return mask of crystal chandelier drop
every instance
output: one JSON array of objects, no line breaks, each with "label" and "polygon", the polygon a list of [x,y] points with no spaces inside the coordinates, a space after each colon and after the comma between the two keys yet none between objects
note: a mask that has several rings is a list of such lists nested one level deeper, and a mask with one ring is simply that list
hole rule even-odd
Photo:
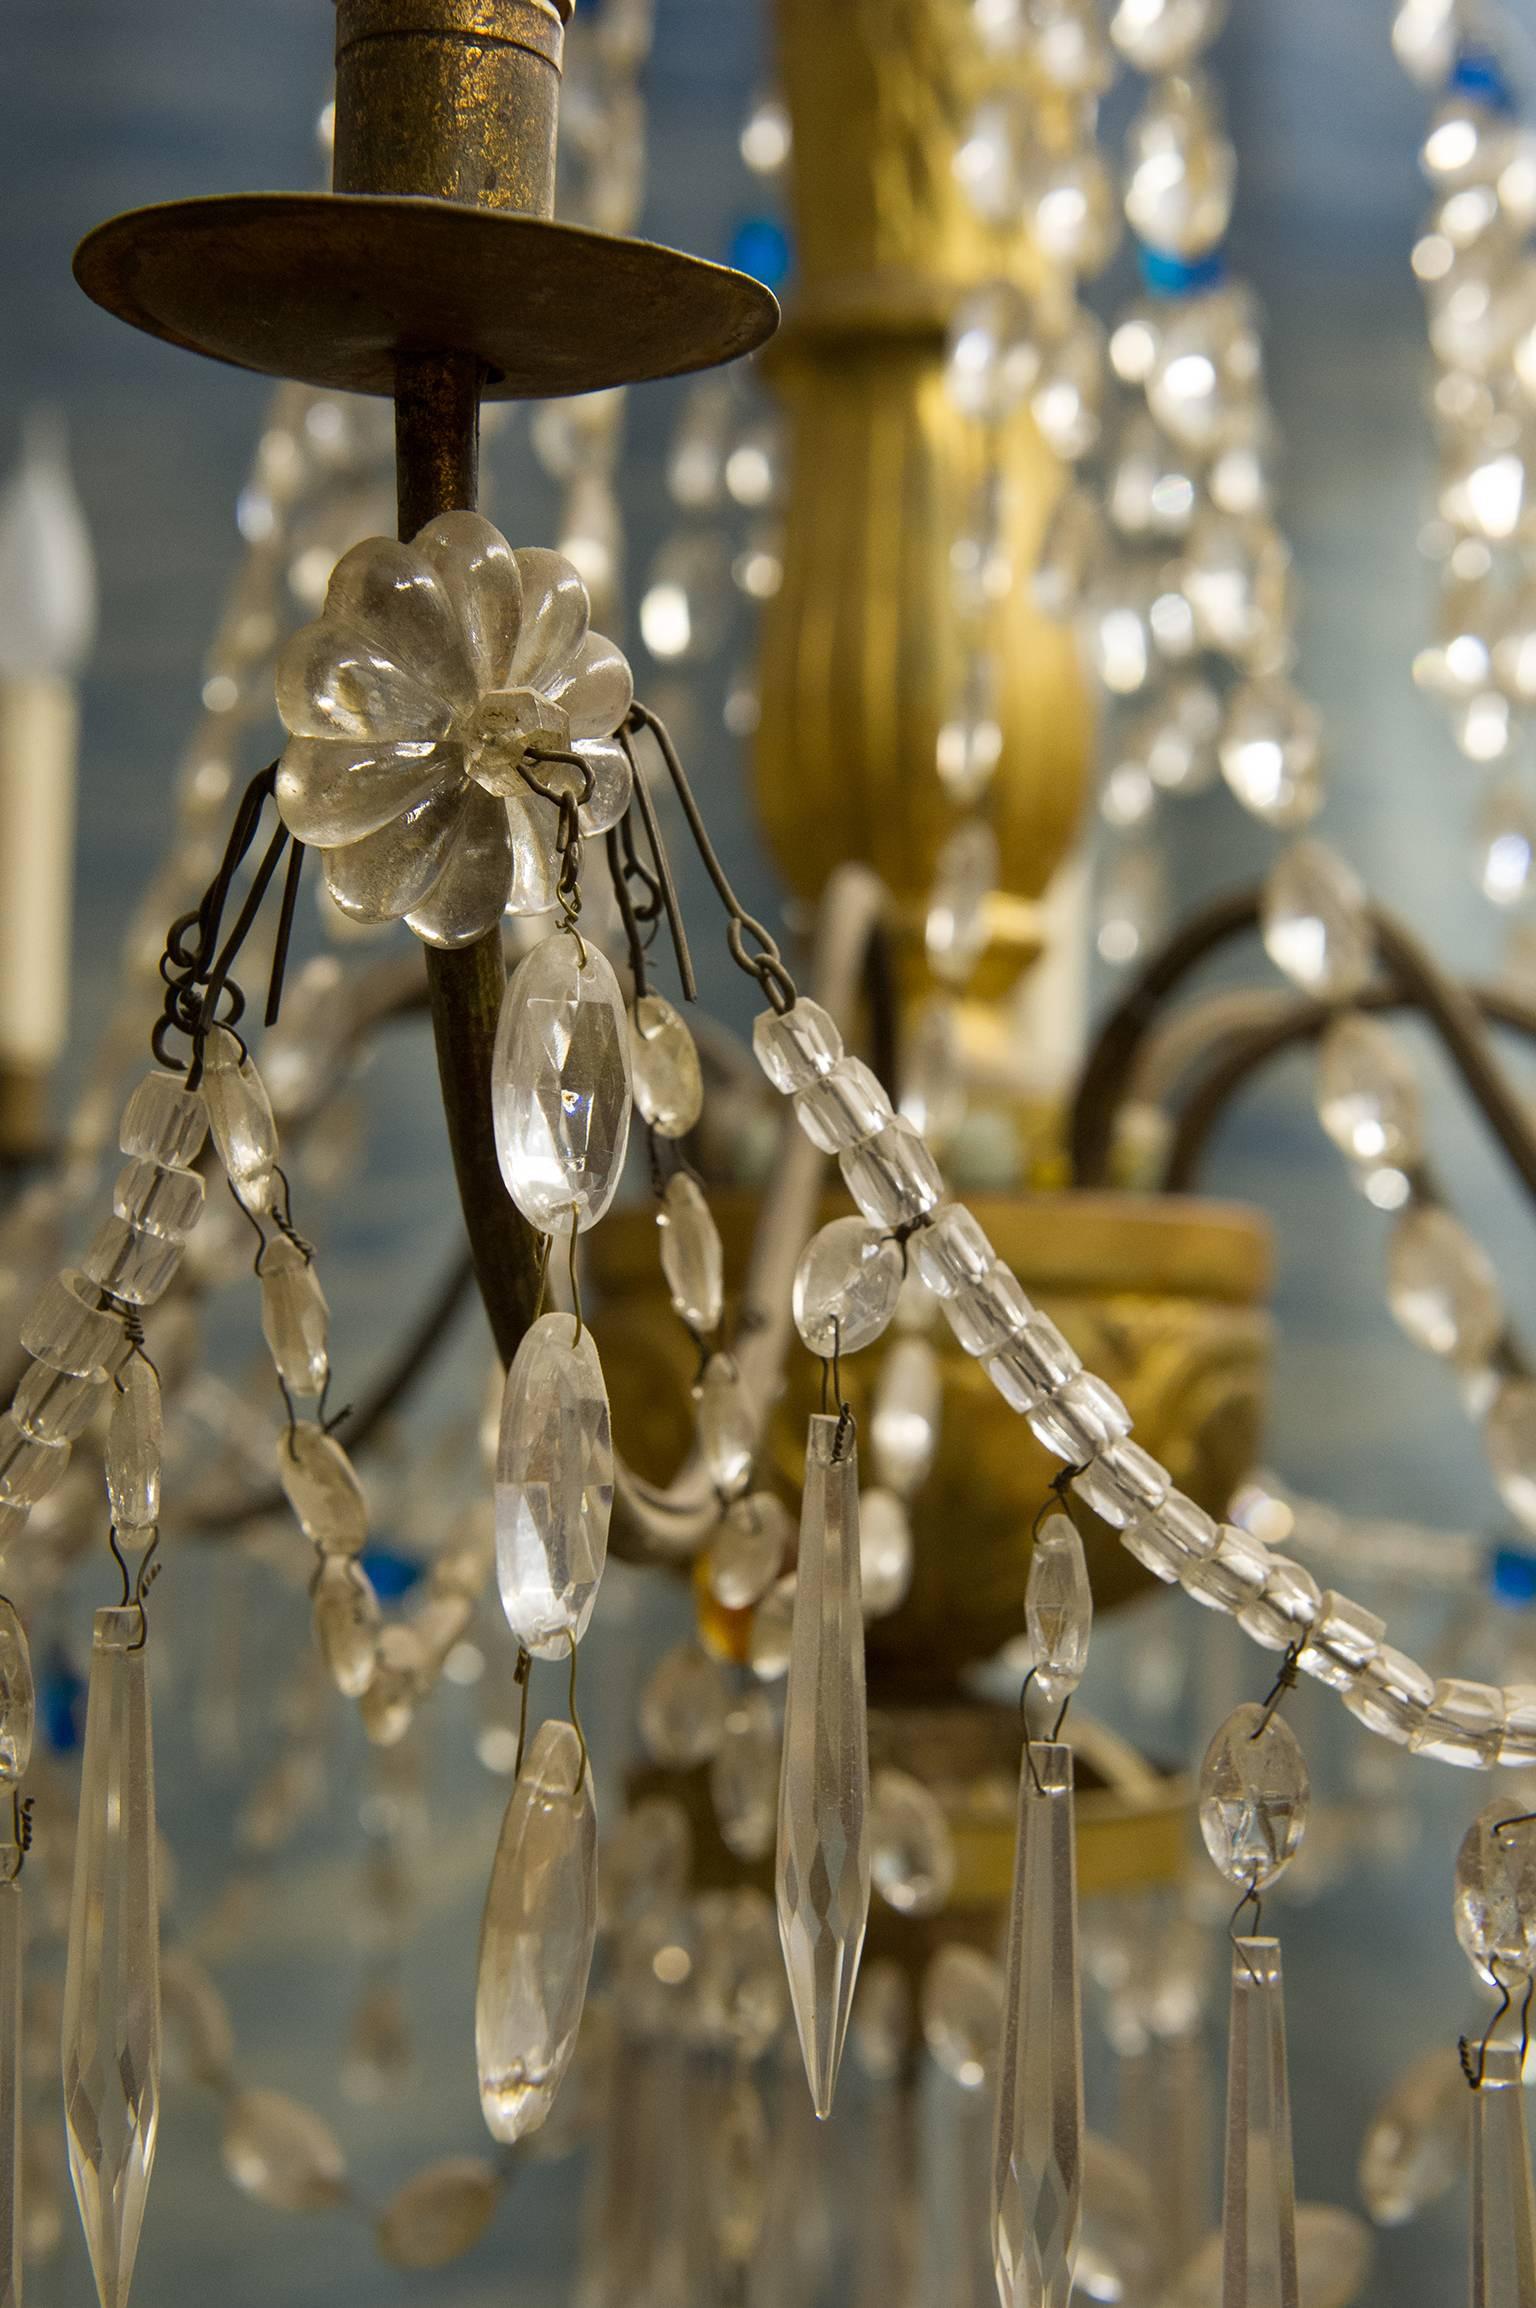
[{"label": "crystal chandelier drop", "polygon": [[[1313,1050],[1317,1117],[1386,1234],[1390,1313],[1451,1375],[1510,1524],[1497,1576],[1536,1593],[1536,1390],[1500,1275],[1431,1159],[1433,1104],[1394,1014],[1420,1019],[1522,1184],[1536,1190],[1536,1132],[1489,1029],[1534,1024],[1519,978],[1462,985],[1321,836],[1325,738],[1299,678],[1259,311],[1225,254],[1241,174],[1213,57],[1221,0],[862,0],[831,24],[812,0],[778,0],[782,80],[740,127],[755,203],[720,267],[633,237],[645,190],[647,1],[338,0],[332,191],[181,202],[103,224],[76,257],[86,293],[143,331],[278,380],[238,513],[246,554],[214,636],[196,729],[96,1053],[53,1160],[0,1217],[7,1410],[0,1421],[0,2231],[12,2299],[59,2244],[55,2033],[68,2168],[101,2308],[129,2299],[165,2106],[207,2093],[227,2181],[271,2212],[362,2216],[389,2267],[426,2272],[468,2259],[556,2157],[584,2151],[583,2208],[562,2281],[589,2308],[690,2299],[790,2308],[832,2297],[1349,2308],[1368,2283],[1372,2234],[1351,2203],[1298,2200],[1289,2050],[1320,2026],[1282,1962],[1283,1897],[1411,1818],[1420,1759],[1500,1775],[1443,1870],[1478,2002],[1436,2016],[1360,2140],[1359,2196],[1381,2228],[1416,2218],[1467,2170],[1473,2301],[1536,2304],[1536,2228],[1522,2092],[1536,1970],[1536,1663],[1420,1636],[1425,1605],[1481,1575],[1478,1541],[1345,1518],[1261,1471],[1265,1245],[1256,1219],[1194,1199],[1203,1151],[1235,1095],[1281,1052]],[[1512,756],[1532,692],[1527,477],[1536,166],[1499,32],[1451,0],[1402,0],[1392,45],[1429,94],[1421,241],[1437,452],[1437,623],[1412,668],[1481,769],[1478,876],[1497,907],[1526,894],[1536,818]],[[335,1781],[352,1790],[369,1848],[346,1904],[370,1951],[341,2081],[392,2116],[413,2168],[369,2202],[330,2117],[278,2083],[214,1977]],[[406,1969],[422,1882],[459,1864],[423,1793],[423,1754],[467,1694],[476,1761],[509,1783],[499,1829],[464,1838],[481,1914],[478,1957],[422,2057],[474,2076],[482,2130],[425,2159],[413,2133]],[[422,1213],[373,1210],[345,1094],[396,1027],[427,1019],[464,1247],[418,1308],[401,1285]],[[182,1758],[157,1797],[153,1714],[231,1722],[239,1659],[280,1688],[233,1824],[237,1851],[195,1931],[173,1886]],[[725,645],[724,729],[754,743],[759,816],[800,915],[760,920],[689,741]],[[1162,906],[1182,798],[1222,787],[1278,844],[1262,878],[1167,929]],[[630,388],[687,375],[663,468],[673,525],[643,570],[629,567],[620,496]],[[333,1325],[315,1204],[354,1201],[401,1318],[378,1344]],[[481,504],[480,417],[519,399],[559,509],[547,544]],[[1249,935],[1273,974],[1174,1006],[1200,964]],[[216,1563],[227,1628],[192,1645],[169,1591],[204,1568]],[[1205,2040],[1217,1957],[1228,2002],[1224,2114]],[[1089,952],[1123,983],[1082,1050]],[[750,984],[750,1047],[707,1021]],[[1123,222],[1137,284],[1102,314]],[[657,683],[635,683],[630,605]]]}]

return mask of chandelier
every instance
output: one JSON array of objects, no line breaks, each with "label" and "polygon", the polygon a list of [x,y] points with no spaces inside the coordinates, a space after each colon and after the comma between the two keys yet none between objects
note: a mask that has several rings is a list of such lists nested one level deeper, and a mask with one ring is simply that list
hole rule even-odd
[{"label": "chandelier", "polygon": [[[240,505],[243,555],[116,998],[59,1143],[0,1219],[0,2260],[14,2300],[60,2249],[65,2158],[101,2308],[123,2308],[180,2095],[217,2111],[175,2146],[268,2213],[361,2218],[391,2269],[465,2277],[563,2159],[581,2155],[580,2234],[562,2243],[560,2285],[587,2308],[824,2299],[1344,2308],[1365,2294],[1372,2230],[1345,2188],[1296,2201],[1281,1939],[1264,1926],[1416,1819],[1436,1762],[1493,1774],[1445,1855],[1447,1923],[1473,1971],[1467,2009],[1436,2014],[1359,2141],[1358,2197],[1379,2227],[1417,2219],[1467,2171],[1471,2298],[1536,2308],[1536,2222],[1523,2091],[1536,1947],[1536,1661],[1488,1584],[1481,1540],[1346,1517],[1262,1468],[1268,1243],[1258,1213],[1195,1194],[1231,1104],[1272,1060],[1315,1052],[1315,1105],[1384,1230],[1388,1305],[1402,1332],[1448,1368],[1511,1535],[1493,1552],[1495,1594],[1536,1595],[1536,1382],[1502,1280],[1430,1155],[1436,1117],[1397,1019],[1434,1036],[1459,1095],[1535,1190],[1536,1132],[1492,1031],[1534,1022],[1518,933],[1490,985],[1455,978],[1313,827],[1325,797],[1321,718],[1300,684],[1260,320],[1226,253],[1239,168],[1209,56],[1222,0],[777,0],[781,87],[750,111],[739,149],[761,192],[725,266],[634,235],[645,186],[646,0],[338,0],[330,188],[137,209],[98,227],[75,258],[97,304],[171,344],[278,380]],[[1527,894],[1536,814],[1514,761],[1534,694],[1528,402],[1536,379],[1535,151],[1498,26],[1455,0],[1401,0],[1392,45],[1424,90],[1430,215],[1410,257],[1427,301],[1437,617],[1413,677],[1485,780],[1477,871],[1496,908]],[[365,1853],[323,1927],[367,1955],[338,2065],[411,2162],[366,2198],[337,2123],[284,2087],[217,1974],[279,1914],[293,1852],[340,1791]],[[728,670],[723,722],[751,744],[756,814],[791,902],[773,916],[744,895],[695,675],[750,615],[755,655]],[[157,1797],[152,1713],[198,1724],[201,1763],[239,1778],[232,1852],[192,1902],[176,1884],[178,1766]],[[414,1306],[429,1212],[376,1204],[366,1159],[439,1102],[464,1247]],[[1276,838],[1260,880],[1164,918],[1184,797],[1219,790]],[[618,507],[629,388],[688,377],[665,458],[672,527],[642,573]],[[482,415],[532,403],[532,450],[560,496],[553,545],[479,486]],[[434,1969],[423,2050],[410,2014],[425,1887],[463,1862],[483,1895],[478,1960]],[[318,1206],[329,1197],[369,1239],[392,1319],[380,1341],[332,1326]],[[507,1785],[499,1831],[443,1825],[425,1782],[449,1739]],[[457,2063],[480,2111],[456,2143],[418,2141],[412,2062]],[[10,886],[57,853],[61,813],[12,814]],[[412,1109],[359,1141],[352,1089],[372,1063]],[[37,1075],[29,981],[2,989],[0,1024]],[[1227,2002],[1224,2113],[1205,2041],[1218,1966]],[[747,1044],[709,1018],[751,989]],[[1127,235],[1134,285],[1095,286]],[[656,678],[636,683],[626,599]],[[28,981],[26,940],[0,940],[10,978]]]}]

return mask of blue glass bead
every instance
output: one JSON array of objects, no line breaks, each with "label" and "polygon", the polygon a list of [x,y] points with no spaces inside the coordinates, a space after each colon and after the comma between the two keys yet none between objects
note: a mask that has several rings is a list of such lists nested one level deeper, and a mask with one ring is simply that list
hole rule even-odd
[{"label": "blue glass bead", "polygon": [[1501,114],[1512,115],[1516,109],[1514,93],[1498,57],[1489,49],[1468,46],[1461,49],[1447,83],[1447,92],[1466,96]]},{"label": "blue glass bead", "polygon": [[1137,259],[1143,283],[1151,295],[1173,298],[1197,295],[1218,286],[1226,277],[1226,255],[1220,247],[1197,259],[1189,260],[1137,243]]},{"label": "blue glass bead", "polygon": [[421,1581],[426,1567],[422,1560],[382,1545],[370,1545],[362,1550],[358,1558],[380,1602],[394,1602],[407,1594]]},{"label": "blue glass bead", "polygon": [[727,253],[727,262],[774,290],[780,287],[788,277],[792,262],[792,244],[784,227],[772,218],[757,216],[741,220],[732,234]]},{"label": "blue glass bead", "polygon": [[77,1751],[82,1741],[86,1687],[84,1678],[77,1673],[61,1650],[54,1650],[47,1658],[37,1684],[37,1713],[38,1725],[49,1748],[57,1755]]},{"label": "blue glass bead", "polygon": [[1505,1546],[1494,1550],[1489,1567],[1489,1590],[1497,1600],[1510,1605],[1524,1605],[1536,1601],[1536,1554],[1517,1547]]}]

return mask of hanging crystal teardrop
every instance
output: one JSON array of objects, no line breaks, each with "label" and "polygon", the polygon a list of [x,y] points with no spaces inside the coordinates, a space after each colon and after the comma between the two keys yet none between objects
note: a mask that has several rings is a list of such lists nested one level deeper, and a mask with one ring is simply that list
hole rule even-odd
[{"label": "hanging crystal teardrop", "polygon": [[613,1485],[608,1399],[595,1342],[585,1326],[577,1336],[569,1314],[545,1314],[526,1332],[507,1374],[500,1428],[495,1493],[498,1572],[503,1607],[517,1639],[538,1657],[559,1657],[586,1631],[605,1563]]},{"label": "hanging crystal teardrop", "polygon": [[1472,2175],[1471,2308],[1532,2308],[1536,2301],[1536,2204],[1533,2199],[1520,2049],[1514,2043],[1494,2042],[1483,2050],[1480,2086],[1472,2097]]},{"label": "hanging crystal teardrop", "polygon": [[994,2143],[992,2210],[995,2269],[1002,2308],[1067,2308],[1079,2227],[1083,2114],[1072,1750],[1060,1742],[1032,1742],[1021,1771]]},{"label": "hanging crystal teardrop", "polygon": [[1294,2186],[1280,1949],[1276,1939],[1246,1937],[1233,1940],[1233,1954],[1222,2227],[1222,2308],[1298,2308]]},{"label": "hanging crystal teardrop", "polygon": [[838,1418],[816,1415],[809,1426],[792,1638],[786,1692],[776,1871],[779,1926],[795,2019],[817,2115],[830,2113],[866,1927],[871,1884],[867,1829],[869,1786],[857,1498],[857,1449],[852,1432]]},{"label": "hanging crystal teardrop", "polygon": [[1310,1785],[1304,1754],[1283,1718],[1250,1701],[1238,1707],[1216,1732],[1203,1759],[1199,1783],[1199,1817],[1202,1835],[1214,1864],[1231,1884],[1261,1892],[1289,1863],[1300,1844],[1309,1809]]},{"label": "hanging crystal teardrop", "polygon": [[1027,1576],[1025,1606],[1031,1661],[1038,1687],[1049,1704],[1061,1706],[1077,1688],[1084,1672],[1092,1624],[1092,1598],[1082,1540],[1072,1520],[1062,1512],[1048,1515],[1034,1541]]},{"label": "hanging crystal teardrop", "polygon": [[132,2274],[153,2160],[158,2118],[160,2027],[156,1826],[149,1694],[141,1613],[132,1606],[99,1610],[94,1623],[63,2012],[63,2081],[71,2171],[102,2308],[123,2308]]},{"label": "hanging crystal teardrop", "polygon": [[578,1230],[585,1231],[606,1212],[619,1182],[628,1140],[631,1100],[628,1022],[615,972],[597,947],[561,930],[542,941],[517,965],[503,997],[492,1062],[492,1112],[498,1158],[507,1191],[530,1223],[548,1234],[568,1233],[573,1210]]}]

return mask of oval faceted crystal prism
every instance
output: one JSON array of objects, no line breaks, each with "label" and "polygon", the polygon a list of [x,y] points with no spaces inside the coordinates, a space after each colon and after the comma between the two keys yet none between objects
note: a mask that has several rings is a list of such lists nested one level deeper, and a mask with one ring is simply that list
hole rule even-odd
[{"label": "oval faceted crystal prism", "polygon": [[119,1534],[146,1531],[158,1523],[160,1503],[162,1424],[161,1389],[157,1370],[144,1354],[134,1353],[120,1375],[108,1429],[105,1458],[106,1483],[112,1523]]},{"label": "oval faceted crystal prism", "polygon": [[482,2112],[493,2138],[509,2143],[539,2128],[546,2119],[575,2047],[593,1952],[597,1922],[597,1828],[591,1776],[576,1734],[568,1723],[547,1720],[536,1732],[506,1812],[492,1870],[482,1925],[476,1995],[475,2038]]},{"label": "oval faceted crystal prism", "polygon": [[276,1437],[275,1460],[280,1483],[306,1537],[318,1546],[351,1554],[360,1550],[368,1537],[367,1503],[359,1479],[344,1448],[316,1422],[300,1420]]},{"label": "oval faceted crystal prism", "polygon": [[287,1236],[280,1235],[268,1244],[260,1264],[262,1330],[279,1376],[291,1392],[308,1398],[323,1393],[329,1374],[327,1303],[311,1260]]},{"label": "oval faceted crystal prism", "polygon": [[1481,1977],[1499,1988],[1510,1984],[1515,1973],[1525,1978],[1536,1972],[1536,1823],[1520,1816],[1522,1807],[1505,1797],[1487,1806],[1467,1831],[1458,1853],[1455,1871],[1454,1921],[1458,1940]]},{"label": "oval faceted crystal prism", "polygon": [[657,1215],[661,1266],[675,1313],[697,1333],[707,1335],[717,1329],[723,1314],[723,1254],[719,1233],[701,1186],[687,1171],[679,1170],[666,1182]]},{"label": "oval faceted crystal prism", "polygon": [[944,1907],[953,1888],[957,1864],[954,1844],[942,1804],[921,1782],[905,1773],[888,1769],[874,1775],[868,1826],[872,1885],[889,1907],[908,1916],[934,1915]]},{"label": "oval faceted crystal prism", "polygon": [[1047,1702],[1060,1705],[1077,1689],[1085,1668],[1092,1625],[1092,1600],[1082,1540],[1070,1518],[1062,1512],[1049,1515],[1034,1540],[1026,1583],[1026,1624],[1036,1682]]},{"label": "oval faceted crystal prism", "polygon": [[508,1372],[503,1396],[495,1484],[496,1539],[499,1587],[508,1622],[518,1641],[540,1658],[562,1657],[587,1627],[606,1557],[614,1478],[608,1400],[595,1341],[584,1326],[577,1337],[573,1316],[555,1312],[541,1317],[524,1336]]},{"label": "oval faceted crystal prism", "polygon": [[220,1160],[243,1206],[260,1213],[271,1207],[278,1142],[271,1106],[261,1079],[238,1037],[220,1024],[209,1031],[205,1048],[202,1094]]},{"label": "oval faceted crystal prism", "polygon": [[703,1082],[698,1051],[688,1026],[672,1004],[657,994],[639,995],[631,1015],[630,1053],[635,1103],[646,1122],[663,1138],[681,1138],[696,1124],[703,1107]]},{"label": "oval faceted crystal prism", "polygon": [[26,1775],[32,1754],[36,1708],[34,1683],[27,1637],[16,1611],[8,1600],[0,1597],[0,1783],[18,1781]]},{"label": "oval faceted crystal prism", "polygon": [[316,1635],[325,1665],[336,1688],[346,1697],[360,1698],[375,1677],[381,1613],[377,1596],[362,1566],[349,1555],[331,1552],[323,1557],[313,1590],[312,1607]]},{"label": "oval faceted crystal prism", "polygon": [[1255,1702],[1237,1707],[1212,1739],[1202,1763],[1199,1785],[1199,1814],[1202,1836],[1214,1864],[1232,1885],[1261,1892],[1281,1873],[1299,1846],[1307,1815],[1311,1787],[1304,1755],[1287,1723]]},{"label": "oval faceted crystal prism", "polygon": [[579,1232],[600,1220],[617,1189],[627,1147],[631,1106],[628,1025],[617,978],[603,954],[591,943],[559,931],[536,946],[519,965],[508,984],[500,1012],[492,1068],[493,1121],[499,1163],[509,1194],[531,1224],[550,1234],[568,1232],[573,1211]]}]

